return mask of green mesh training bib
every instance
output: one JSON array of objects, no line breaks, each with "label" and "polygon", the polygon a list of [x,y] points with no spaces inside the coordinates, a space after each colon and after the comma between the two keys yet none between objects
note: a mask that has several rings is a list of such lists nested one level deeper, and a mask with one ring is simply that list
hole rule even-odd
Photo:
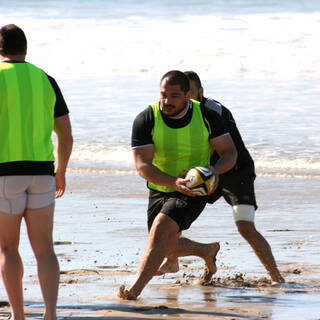
[{"label": "green mesh training bib", "polygon": [[0,163],[16,161],[54,161],[53,146],[51,137],[54,126],[54,109],[56,98],[54,91],[47,76],[44,71],[29,63],[16,63],[4,62],[0,64],[0,139],[1,143],[0,148]]},{"label": "green mesh training bib", "polygon": [[[160,111],[160,106],[159,102],[152,104],[151,106],[153,110],[154,118],[154,128],[153,133],[154,151],[153,164],[162,171],[172,176],[178,176],[182,170],[188,170],[194,166],[204,166],[209,164],[210,154],[210,150],[209,133],[205,125],[200,107],[200,103],[194,100],[192,100],[193,105],[192,118],[188,125],[177,129],[171,128],[165,124]],[[148,182],[148,186],[149,188],[163,192],[172,192],[177,190],[172,188],[158,185]]]}]

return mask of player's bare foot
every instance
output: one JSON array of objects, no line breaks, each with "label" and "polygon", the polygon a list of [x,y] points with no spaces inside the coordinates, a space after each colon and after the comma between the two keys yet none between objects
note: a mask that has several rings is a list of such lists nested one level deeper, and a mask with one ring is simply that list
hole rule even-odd
[{"label": "player's bare foot", "polygon": [[136,300],[137,298],[137,297],[127,290],[126,290],[124,285],[122,285],[119,287],[119,291],[117,296],[122,299],[125,300]]},{"label": "player's bare foot", "polygon": [[216,260],[216,256],[220,248],[220,246],[218,242],[214,242],[209,244],[207,257],[204,258],[206,262],[206,265],[204,269],[204,273],[202,274],[198,283],[200,284],[204,284],[209,282],[214,274],[217,272]]},{"label": "player's bare foot", "polygon": [[179,271],[179,267],[178,258],[173,259],[169,259],[167,257],[163,263],[162,263],[157,272],[156,275],[162,275],[168,273],[175,273]]},{"label": "player's bare foot", "polygon": [[281,273],[276,274],[278,275],[272,276],[271,275],[272,283],[270,284],[275,285],[277,285],[282,283],[286,283],[285,282],[284,278],[279,274]]}]

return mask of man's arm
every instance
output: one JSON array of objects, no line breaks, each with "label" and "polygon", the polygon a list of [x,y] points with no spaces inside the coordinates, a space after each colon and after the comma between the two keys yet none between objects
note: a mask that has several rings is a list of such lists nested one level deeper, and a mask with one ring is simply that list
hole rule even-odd
[{"label": "man's arm", "polygon": [[231,136],[230,134],[224,134],[226,135],[219,136],[210,140],[213,149],[218,153],[220,157],[216,164],[213,166],[215,172],[219,174],[219,175],[228,171],[233,168],[236,163],[237,157],[237,151]]},{"label": "man's arm", "polygon": [[167,174],[163,172],[153,165],[152,163],[154,151],[154,145],[150,146],[146,146],[133,149],[133,153],[135,165],[139,175],[143,178],[152,183],[173,188],[180,192],[189,196],[195,196],[193,192],[185,185],[189,181],[180,177],[174,177]]},{"label": "man's arm", "polygon": [[55,173],[56,187],[56,199],[62,196],[65,190],[66,185],[65,180],[65,175],[68,162],[71,154],[73,142],[72,132],[70,120],[68,115],[63,115],[65,116],[56,117],[54,121],[54,130],[57,135],[57,161]]},{"label": "man's arm", "polygon": [[210,168],[214,168],[215,173],[220,174],[224,173],[233,168],[236,163],[237,157],[237,150],[235,146],[232,138],[228,129],[227,124],[222,116],[223,106],[215,100],[209,99],[205,99],[202,105],[202,111],[206,120],[208,124],[208,129],[210,134],[211,155],[216,151],[219,156],[219,160]]}]

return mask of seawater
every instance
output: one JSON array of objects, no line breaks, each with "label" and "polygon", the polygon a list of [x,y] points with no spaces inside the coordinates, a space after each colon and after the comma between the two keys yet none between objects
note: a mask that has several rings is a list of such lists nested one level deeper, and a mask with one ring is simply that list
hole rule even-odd
[{"label": "seawater", "polygon": [[[67,193],[57,203],[55,221],[54,240],[71,241],[72,245],[56,246],[61,269],[94,268],[101,265],[121,266],[127,263],[135,271],[146,239],[145,212],[147,204],[145,182],[136,176],[130,146],[131,125],[136,115],[159,97],[159,79],[170,69],[193,70],[199,73],[207,96],[217,99],[232,111],[244,140],[255,161],[258,175],[256,190],[259,207],[256,218],[257,227],[268,239],[281,270],[289,281],[307,281],[309,277],[318,279],[319,253],[319,220],[318,207],[320,171],[320,114],[319,110],[320,82],[320,61],[318,51],[320,28],[320,2],[291,0],[169,1],[130,1],[74,0],[36,1],[0,0],[0,24],[15,23],[25,30],[29,42],[27,60],[41,67],[59,83],[70,110],[75,142],[70,164]],[[223,263],[236,272],[247,273],[251,276],[265,276],[265,271],[248,246],[239,235],[233,223],[230,207],[221,200],[213,206],[208,206],[186,235],[203,243],[213,239],[221,242],[218,277],[228,274],[223,268]],[[36,270],[35,261],[23,227],[20,249],[25,267],[25,301],[42,301],[38,284],[34,285]],[[60,303],[79,303],[81,294],[88,299],[88,291],[99,301],[110,288],[109,284],[100,287],[94,282],[85,286],[85,290],[78,290],[73,287],[61,286]],[[276,299],[269,306],[273,313],[269,319],[282,319],[289,308],[297,313],[290,318],[300,319],[306,314],[311,319],[319,317],[311,302],[300,306],[288,300],[288,308],[284,308],[283,300]],[[5,290],[0,282],[0,298],[6,299]],[[308,299],[319,299],[318,292],[308,294]],[[301,277],[291,273],[296,267],[302,270]],[[122,275],[112,280],[116,285],[124,280]]]},{"label": "seawater", "polygon": [[121,170],[127,173],[134,170],[130,147],[131,124],[137,113],[159,98],[159,80],[164,73],[172,69],[197,71],[202,79],[206,95],[218,100],[232,110],[244,140],[255,160],[258,172],[262,174],[319,177],[320,173],[320,136],[319,119],[320,63],[317,46],[320,32],[320,5],[318,1],[240,1],[177,1],[173,4],[167,1],[62,1],[0,1],[0,24],[16,23],[25,30],[29,43],[27,60],[41,66],[58,81],[69,107],[75,141],[74,150],[70,164],[71,170]]}]

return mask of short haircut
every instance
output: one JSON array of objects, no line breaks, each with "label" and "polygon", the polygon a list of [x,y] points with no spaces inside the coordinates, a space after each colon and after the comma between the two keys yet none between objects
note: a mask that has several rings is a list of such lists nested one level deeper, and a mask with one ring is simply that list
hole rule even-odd
[{"label": "short haircut", "polygon": [[0,28],[0,54],[4,56],[10,55],[14,55],[25,54],[26,52],[27,40],[25,35],[22,29],[17,26],[13,24],[9,24]]},{"label": "short haircut", "polygon": [[166,79],[168,84],[171,85],[179,85],[181,89],[185,94],[190,90],[190,86],[188,77],[182,72],[177,70],[173,70],[168,72],[161,78],[160,84],[162,83],[164,79]]},{"label": "short haircut", "polygon": [[194,81],[194,82],[199,90],[202,86],[201,81],[197,73],[193,71],[185,71],[184,73],[188,78],[189,80]]}]

